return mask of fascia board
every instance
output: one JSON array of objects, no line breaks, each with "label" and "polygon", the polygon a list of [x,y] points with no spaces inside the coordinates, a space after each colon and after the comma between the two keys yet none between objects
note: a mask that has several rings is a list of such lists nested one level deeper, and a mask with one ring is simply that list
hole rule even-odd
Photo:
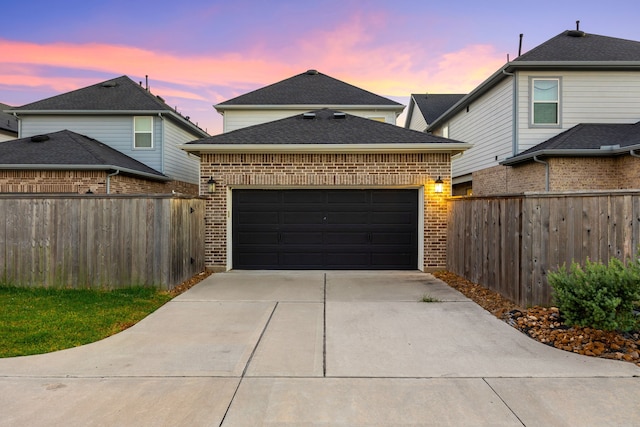
[{"label": "fascia board", "polygon": [[503,160],[498,164],[508,166],[532,160],[535,157],[603,157],[627,154],[631,151],[640,149],[640,144],[623,147],[613,149],[575,149],[553,150],[553,149],[537,151],[523,156],[516,156]]},{"label": "fascia board", "polygon": [[100,171],[115,170],[134,175],[148,178],[159,181],[171,181],[172,179],[168,177],[148,173],[135,170],[129,168],[125,168],[113,165],[77,165],[71,164],[67,165],[61,164],[62,165],[40,164],[0,164],[0,170],[95,170]]},{"label": "fascia board", "polygon": [[470,149],[473,144],[461,143],[434,143],[416,144],[408,143],[406,144],[276,144],[185,144],[178,146],[187,152],[200,153],[314,153],[420,153],[449,153],[456,154]]},{"label": "fascia board", "polygon": [[395,105],[369,105],[344,105],[308,104],[284,104],[280,105],[276,104],[256,105],[252,104],[240,105],[222,105],[218,104],[213,107],[219,112],[230,110],[305,110],[309,111],[323,109],[328,109],[340,111],[357,110],[380,110],[403,111],[405,106],[401,104]]}]

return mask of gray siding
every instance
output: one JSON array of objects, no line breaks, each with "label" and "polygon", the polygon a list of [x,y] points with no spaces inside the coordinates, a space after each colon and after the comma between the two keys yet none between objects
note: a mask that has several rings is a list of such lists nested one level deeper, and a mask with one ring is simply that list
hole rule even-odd
[{"label": "gray siding", "polygon": [[[634,123],[640,121],[640,73],[634,72],[594,71],[590,72],[518,72],[519,87],[518,94],[518,123],[519,131],[518,152],[524,151],[580,123]],[[529,83],[530,77],[560,77],[562,82],[560,99],[561,103],[561,126],[557,128],[534,128],[529,125],[530,98],[529,89]]]},{"label": "gray siding", "polygon": [[158,117],[154,117],[154,147],[150,149],[133,149],[133,116],[127,116],[45,116],[36,115],[22,117],[22,132],[20,137],[26,137],[68,129],[74,132],[91,137],[157,170],[162,172],[162,125]]},{"label": "gray siding", "polygon": [[472,103],[469,107],[469,111],[463,110],[449,121],[449,138],[474,144],[472,148],[468,150],[461,156],[452,160],[452,177],[465,175],[475,171],[498,165],[499,161],[511,156],[512,148],[513,78],[506,78],[491,91]]},{"label": "gray siding", "polygon": [[200,138],[199,137],[177,126],[169,120],[165,120],[164,124],[165,136],[165,146],[164,160],[165,168],[164,173],[173,179],[191,183],[198,184],[199,180],[199,172],[200,162],[198,158],[178,148],[177,146]]}]

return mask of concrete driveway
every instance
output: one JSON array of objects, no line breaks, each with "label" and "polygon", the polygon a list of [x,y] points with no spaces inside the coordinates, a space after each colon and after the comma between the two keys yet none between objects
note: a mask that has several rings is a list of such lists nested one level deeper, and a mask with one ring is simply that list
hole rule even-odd
[{"label": "concrete driveway", "polygon": [[[591,358],[564,352],[533,341],[497,319],[432,275],[415,272],[292,272],[236,271],[216,274],[170,302],[132,328],[97,343],[45,355],[0,359],[0,426],[285,426],[393,426],[412,425],[525,426],[592,425],[623,426],[640,425],[640,368],[630,363]],[[441,301],[433,303],[419,302],[426,294]]]}]

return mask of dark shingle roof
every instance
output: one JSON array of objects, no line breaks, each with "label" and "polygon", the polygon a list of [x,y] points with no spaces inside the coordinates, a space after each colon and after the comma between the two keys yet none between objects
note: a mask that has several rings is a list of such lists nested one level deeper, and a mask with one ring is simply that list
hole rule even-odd
[{"label": "dark shingle roof", "polygon": [[122,76],[117,78],[41,100],[15,108],[15,110],[54,110],[72,111],[76,110],[83,111],[162,111],[173,110],[165,102],[126,76]]},{"label": "dark shingle roof", "polygon": [[277,145],[298,144],[366,144],[423,143],[460,143],[453,140],[403,128],[394,125],[339,112],[329,109],[321,109],[311,112],[297,115],[279,120],[240,129],[191,142],[187,144],[269,144]]},{"label": "dark shingle roof", "polygon": [[640,61],[640,42],[592,34],[576,31],[564,31],[564,32],[536,47],[515,59],[514,62],[523,61],[603,61]]},{"label": "dark shingle roof", "polygon": [[420,111],[428,124],[431,123],[450,108],[457,102],[465,96],[465,94],[412,94],[411,96],[414,100]]},{"label": "dark shingle roof", "polygon": [[[17,165],[27,165],[47,169],[47,166],[54,168],[58,166],[75,166],[81,169],[125,169],[131,173],[137,173],[162,180],[168,179],[165,175],[122,153],[92,138],[67,130],[46,134],[46,138],[40,136],[17,139],[0,143],[0,169],[7,168]],[[35,143],[34,139],[45,139]]]},{"label": "dark shingle roof", "polygon": [[241,105],[309,105],[326,106],[349,105],[370,105],[403,106],[399,103],[359,88],[313,70],[308,71],[262,88],[253,91],[216,105],[216,108],[221,107]]},{"label": "dark shingle roof", "polygon": [[626,147],[640,146],[640,122],[633,124],[579,124],[515,156],[505,160],[504,164],[512,164],[531,159],[534,155],[554,156],[552,155],[565,156],[572,155],[579,156],[594,155],[606,156],[623,154],[629,151]]},{"label": "dark shingle roof", "polygon": [[7,110],[13,108],[5,103],[0,103],[0,130],[2,130],[14,133],[17,135],[18,129],[18,122],[16,118],[12,115],[7,113],[4,113],[3,110]]}]

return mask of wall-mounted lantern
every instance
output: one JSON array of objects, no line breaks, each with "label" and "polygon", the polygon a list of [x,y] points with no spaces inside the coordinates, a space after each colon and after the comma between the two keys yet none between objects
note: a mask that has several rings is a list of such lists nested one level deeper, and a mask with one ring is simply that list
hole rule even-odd
[{"label": "wall-mounted lantern", "polygon": [[443,185],[444,183],[440,176],[438,176],[438,177],[435,181],[434,192],[437,193],[442,193],[443,191]]},{"label": "wall-mounted lantern", "polygon": [[211,194],[215,192],[216,190],[216,184],[212,177],[211,176],[207,182],[208,187],[207,188],[209,194]]}]

